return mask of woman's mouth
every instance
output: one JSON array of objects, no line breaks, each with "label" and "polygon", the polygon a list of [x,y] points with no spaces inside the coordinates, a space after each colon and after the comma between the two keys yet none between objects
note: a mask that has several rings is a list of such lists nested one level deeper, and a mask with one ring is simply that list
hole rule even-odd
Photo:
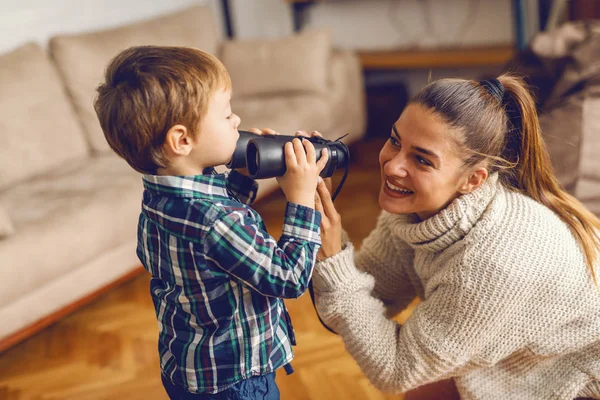
[{"label": "woman's mouth", "polygon": [[386,179],[384,186],[384,191],[389,195],[393,197],[403,197],[408,196],[413,194],[414,192],[405,188],[396,185],[390,182],[390,181]]}]

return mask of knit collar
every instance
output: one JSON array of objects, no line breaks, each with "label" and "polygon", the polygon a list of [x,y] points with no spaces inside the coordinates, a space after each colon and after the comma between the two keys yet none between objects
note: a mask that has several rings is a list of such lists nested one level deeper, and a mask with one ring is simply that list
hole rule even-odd
[{"label": "knit collar", "polygon": [[433,216],[421,222],[415,214],[394,216],[398,221],[393,228],[395,234],[414,248],[434,252],[443,250],[465,237],[481,217],[494,197],[500,185],[498,181],[498,174],[494,173],[489,176],[485,183],[471,193],[459,196],[445,208]]}]

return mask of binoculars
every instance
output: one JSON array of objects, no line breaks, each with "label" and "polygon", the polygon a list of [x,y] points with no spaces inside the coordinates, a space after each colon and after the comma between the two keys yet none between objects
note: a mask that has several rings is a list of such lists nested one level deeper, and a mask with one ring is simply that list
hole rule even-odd
[{"label": "binoculars", "polygon": [[[285,143],[292,141],[297,136],[275,135],[259,135],[244,131],[239,131],[240,135],[232,159],[226,166],[231,169],[242,168],[246,167],[250,176],[254,179],[261,179],[282,176],[286,170],[284,147]],[[319,175],[324,178],[331,177],[336,169],[348,167],[349,151],[345,144],[339,141],[330,141],[320,137],[303,138],[310,141],[314,145],[318,161],[321,156],[321,152],[323,148],[327,149],[329,158],[325,167]]]}]

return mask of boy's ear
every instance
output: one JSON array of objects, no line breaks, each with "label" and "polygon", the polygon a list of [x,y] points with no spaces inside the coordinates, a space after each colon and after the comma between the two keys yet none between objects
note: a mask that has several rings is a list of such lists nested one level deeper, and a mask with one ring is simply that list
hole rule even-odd
[{"label": "boy's ear", "polygon": [[185,126],[181,125],[173,125],[168,131],[165,138],[164,146],[164,150],[169,154],[175,155],[186,156],[191,152],[192,148],[192,137],[190,132]]},{"label": "boy's ear", "polygon": [[482,167],[478,167],[469,174],[465,182],[460,186],[458,190],[461,194],[465,194],[470,193],[477,188],[483,184],[486,180],[488,176],[488,172],[487,168]]}]

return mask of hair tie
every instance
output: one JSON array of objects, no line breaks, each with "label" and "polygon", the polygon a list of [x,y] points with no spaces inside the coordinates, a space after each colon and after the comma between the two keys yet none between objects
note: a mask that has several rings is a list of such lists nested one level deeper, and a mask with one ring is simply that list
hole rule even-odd
[{"label": "hair tie", "polygon": [[498,102],[502,103],[503,101],[505,91],[504,87],[498,79],[494,78],[493,79],[485,80],[480,81],[479,84],[486,89],[487,92],[495,98]]}]

